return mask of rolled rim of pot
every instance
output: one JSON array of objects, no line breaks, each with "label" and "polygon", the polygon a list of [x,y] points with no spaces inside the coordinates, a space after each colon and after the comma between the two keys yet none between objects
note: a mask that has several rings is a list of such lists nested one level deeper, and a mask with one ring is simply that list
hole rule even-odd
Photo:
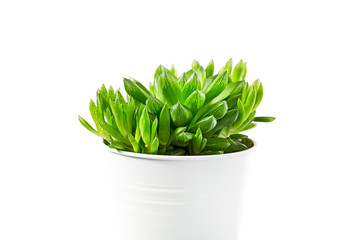
[{"label": "rolled rim of pot", "polygon": [[241,156],[253,151],[253,149],[257,146],[256,142],[252,140],[252,141],[254,145],[246,150],[235,152],[221,154],[207,155],[185,155],[181,156],[173,155],[148,154],[144,153],[139,153],[124,151],[118,151],[114,149],[108,149],[109,152],[119,155],[132,158],[148,160],[158,160],[167,161],[180,160],[184,161],[189,160],[193,161],[195,160],[199,161],[212,160],[220,160],[224,158],[230,158],[241,157]]}]

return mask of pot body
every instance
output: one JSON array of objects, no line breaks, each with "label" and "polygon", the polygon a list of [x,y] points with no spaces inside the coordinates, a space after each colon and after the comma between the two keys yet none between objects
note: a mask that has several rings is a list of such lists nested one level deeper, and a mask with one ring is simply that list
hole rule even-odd
[{"label": "pot body", "polygon": [[228,154],[208,156],[165,156],[141,154],[122,152],[113,152],[110,156],[114,172],[120,224],[120,235],[127,240],[238,240],[240,211],[244,186],[246,165],[248,154],[252,150],[248,150],[243,152]]}]

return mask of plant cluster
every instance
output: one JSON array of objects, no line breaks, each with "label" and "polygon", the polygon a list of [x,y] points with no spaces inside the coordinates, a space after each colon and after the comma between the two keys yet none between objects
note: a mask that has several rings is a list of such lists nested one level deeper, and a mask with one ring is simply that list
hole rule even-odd
[{"label": "plant cluster", "polygon": [[255,117],[256,111],[263,97],[263,87],[261,82],[257,80],[250,84],[245,80],[247,70],[246,63],[241,60],[233,69],[232,58],[214,75],[214,64],[213,59],[204,69],[195,59],[192,64],[192,68],[178,77],[174,66],[168,69],[161,65],[156,69],[153,82],[148,89],[134,79],[124,77],[124,85],[126,93],[126,100],[118,88],[115,92],[111,85],[108,90],[104,85],[97,91],[96,102],[90,101],[90,112],[95,125],[95,129],[79,115],[80,123],[91,132],[102,138],[104,143],[111,148],[121,151],[129,151],[139,153],[178,155],[194,155],[217,154],[241,151],[251,148],[254,144],[247,136],[239,133],[257,126],[255,122],[271,122],[276,118],[270,117]]}]

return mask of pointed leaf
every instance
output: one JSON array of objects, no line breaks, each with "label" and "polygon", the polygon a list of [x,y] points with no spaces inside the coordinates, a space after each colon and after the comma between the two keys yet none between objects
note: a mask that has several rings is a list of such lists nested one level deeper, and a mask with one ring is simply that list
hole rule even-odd
[{"label": "pointed leaf", "polygon": [[208,78],[213,75],[214,71],[214,62],[212,58],[211,60],[207,66],[205,70],[206,74],[206,78]]},{"label": "pointed leaf", "polygon": [[252,111],[256,110],[257,108],[260,104],[263,97],[263,88],[262,83],[260,83],[258,89],[257,87],[256,96],[256,100],[254,105],[252,109]]},{"label": "pointed leaf", "polygon": [[199,121],[193,125],[193,127],[188,131],[195,132],[199,127],[199,130],[200,128],[202,133],[206,133],[213,129],[216,126],[217,122],[215,117],[211,115],[209,116],[204,118]]},{"label": "pointed leaf", "polygon": [[246,101],[244,105],[245,113],[247,117],[249,113],[252,112],[254,104],[255,104],[256,98],[256,91],[255,87],[251,87],[251,88],[246,99]]},{"label": "pointed leaf", "polygon": [[205,93],[206,97],[206,101],[208,101],[214,98],[220,94],[222,92],[223,92],[226,87],[228,83],[228,75],[225,71],[224,73],[220,74],[211,84],[208,89],[206,89]]},{"label": "pointed leaf", "polygon": [[245,67],[245,65],[244,63],[241,59],[234,68],[233,72],[231,77],[233,82],[239,81],[244,79],[241,78]]},{"label": "pointed leaf", "polygon": [[203,67],[201,66],[197,69],[196,73],[200,82],[200,86],[204,86],[204,85],[206,78],[206,73]]},{"label": "pointed leaf", "polygon": [[217,136],[219,138],[228,138],[230,135],[231,125],[228,126],[221,129]]},{"label": "pointed leaf", "polygon": [[174,65],[172,63],[171,69],[170,67],[170,72],[173,76],[177,77],[177,73]]},{"label": "pointed leaf", "polygon": [[143,109],[140,119],[140,123],[139,124],[141,136],[145,144],[145,145],[149,145],[151,140],[150,131],[150,119],[146,108]]},{"label": "pointed leaf", "polygon": [[170,114],[172,122],[175,127],[185,126],[190,123],[190,122],[192,119],[192,114],[190,110],[179,102],[173,106],[170,110]]},{"label": "pointed leaf", "polygon": [[234,152],[243,151],[248,149],[248,147],[240,141],[235,141],[235,145],[230,145],[225,151],[225,153],[229,153]]},{"label": "pointed leaf", "polygon": [[231,137],[230,138],[234,140],[239,139],[243,139],[248,138],[248,136],[243,134],[233,134],[229,136]]},{"label": "pointed leaf", "polygon": [[255,122],[271,122],[275,120],[277,118],[273,117],[256,117],[252,120]]},{"label": "pointed leaf", "polygon": [[256,127],[257,124],[255,123],[250,123],[250,124],[243,128],[242,131],[245,131],[253,128]]},{"label": "pointed leaf", "polygon": [[202,91],[198,90],[196,90],[187,97],[184,103],[184,105],[190,109],[192,111],[193,115],[202,107],[205,102],[206,96],[205,98],[205,94]]},{"label": "pointed leaf", "polygon": [[153,121],[151,129],[151,139],[152,139],[156,138],[154,137],[157,136],[158,119],[157,118]]},{"label": "pointed leaf", "polygon": [[224,117],[224,116],[228,110],[228,106],[226,101],[222,101],[216,104],[211,108],[210,108],[208,112],[209,112],[208,115],[213,115],[216,119],[220,119]]},{"label": "pointed leaf", "polygon": [[147,110],[148,108],[149,112],[157,115],[160,113],[162,108],[164,104],[159,100],[156,98],[152,96],[149,96],[149,97],[146,102]]},{"label": "pointed leaf", "polygon": [[194,60],[193,59],[192,67],[195,71],[198,70],[199,67],[201,66],[198,61]]},{"label": "pointed leaf", "polygon": [[232,59],[231,57],[227,62],[225,66],[225,69],[230,77],[232,70],[232,62],[233,64]]},{"label": "pointed leaf", "polygon": [[159,144],[159,140],[155,135],[155,137],[152,141],[150,147],[150,153],[153,154],[157,154],[158,152]]},{"label": "pointed leaf", "polygon": [[80,116],[78,116],[78,118],[81,124],[87,129],[94,134],[98,136],[102,137],[101,134],[100,134],[88,123]]},{"label": "pointed leaf", "polygon": [[171,150],[165,152],[166,155],[181,156],[185,155],[186,151],[184,149],[178,148],[177,149]]},{"label": "pointed leaf", "polygon": [[181,89],[183,88],[188,79],[187,75],[185,74],[187,73],[185,73],[181,75],[178,80],[179,85]]},{"label": "pointed leaf", "polygon": [[166,69],[163,65],[159,65],[159,66],[156,70],[154,75],[154,79],[158,78],[162,72]]},{"label": "pointed leaf", "polygon": [[207,138],[213,135],[213,134],[221,129],[230,125],[237,119],[238,115],[238,109],[232,109],[227,112],[223,118],[218,121],[216,126],[210,131],[204,135]]},{"label": "pointed leaf", "polygon": [[127,93],[135,99],[140,102],[144,104],[146,103],[146,101],[151,94],[149,90],[148,90],[139,82],[133,79],[134,80],[132,80],[125,78],[124,79],[124,86]]},{"label": "pointed leaf", "polygon": [[240,99],[238,99],[237,103],[238,111],[239,109],[239,114],[237,119],[234,123],[233,128],[237,128],[237,127],[241,126],[246,117],[245,109]]},{"label": "pointed leaf", "polygon": [[181,97],[181,90],[176,78],[170,74],[168,70],[165,69],[159,76],[156,80],[155,82],[157,91],[159,92],[160,98],[163,102],[167,102],[168,104],[173,105],[177,103]]},{"label": "pointed leaf", "polygon": [[133,148],[133,151],[137,153],[140,153],[140,148],[138,143],[134,137],[130,132],[128,135],[128,138]]},{"label": "pointed leaf", "polygon": [[230,145],[229,141],[227,139],[223,138],[209,138],[205,147],[205,150],[218,151],[223,151],[229,147]]},{"label": "pointed leaf", "polygon": [[160,145],[165,146],[169,143],[170,137],[170,113],[169,109],[165,103],[159,115],[159,139]]},{"label": "pointed leaf", "polygon": [[190,95],[190,94],[199,89],[200,89],[201,85],[201,83],[199,79],[197,74],[195,72],[188,80],[185,84],[182,90],[183,100],[184,102]]},{"label": "pointed leaf", "polygon": [[114,138],[119,141],[124,141],[124,140],[118,129],[115,128],[108,124],[108,123],[101,121],[100,124],[101,128],[107,133]]}]

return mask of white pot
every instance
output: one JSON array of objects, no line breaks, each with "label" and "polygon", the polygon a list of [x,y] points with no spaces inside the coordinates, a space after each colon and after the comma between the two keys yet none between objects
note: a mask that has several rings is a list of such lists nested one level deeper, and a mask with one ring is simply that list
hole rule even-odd
[{"label": "white pot", "polygon": [[115,171],[117,198],[119,209],[120,227],[120,234],[124,240],[238,240],[240,209],[242,199],[247,158],[252,149],[240,152],[218,155],[196,156],[173,156],[155,155],[113,151],[110,156]]}]

